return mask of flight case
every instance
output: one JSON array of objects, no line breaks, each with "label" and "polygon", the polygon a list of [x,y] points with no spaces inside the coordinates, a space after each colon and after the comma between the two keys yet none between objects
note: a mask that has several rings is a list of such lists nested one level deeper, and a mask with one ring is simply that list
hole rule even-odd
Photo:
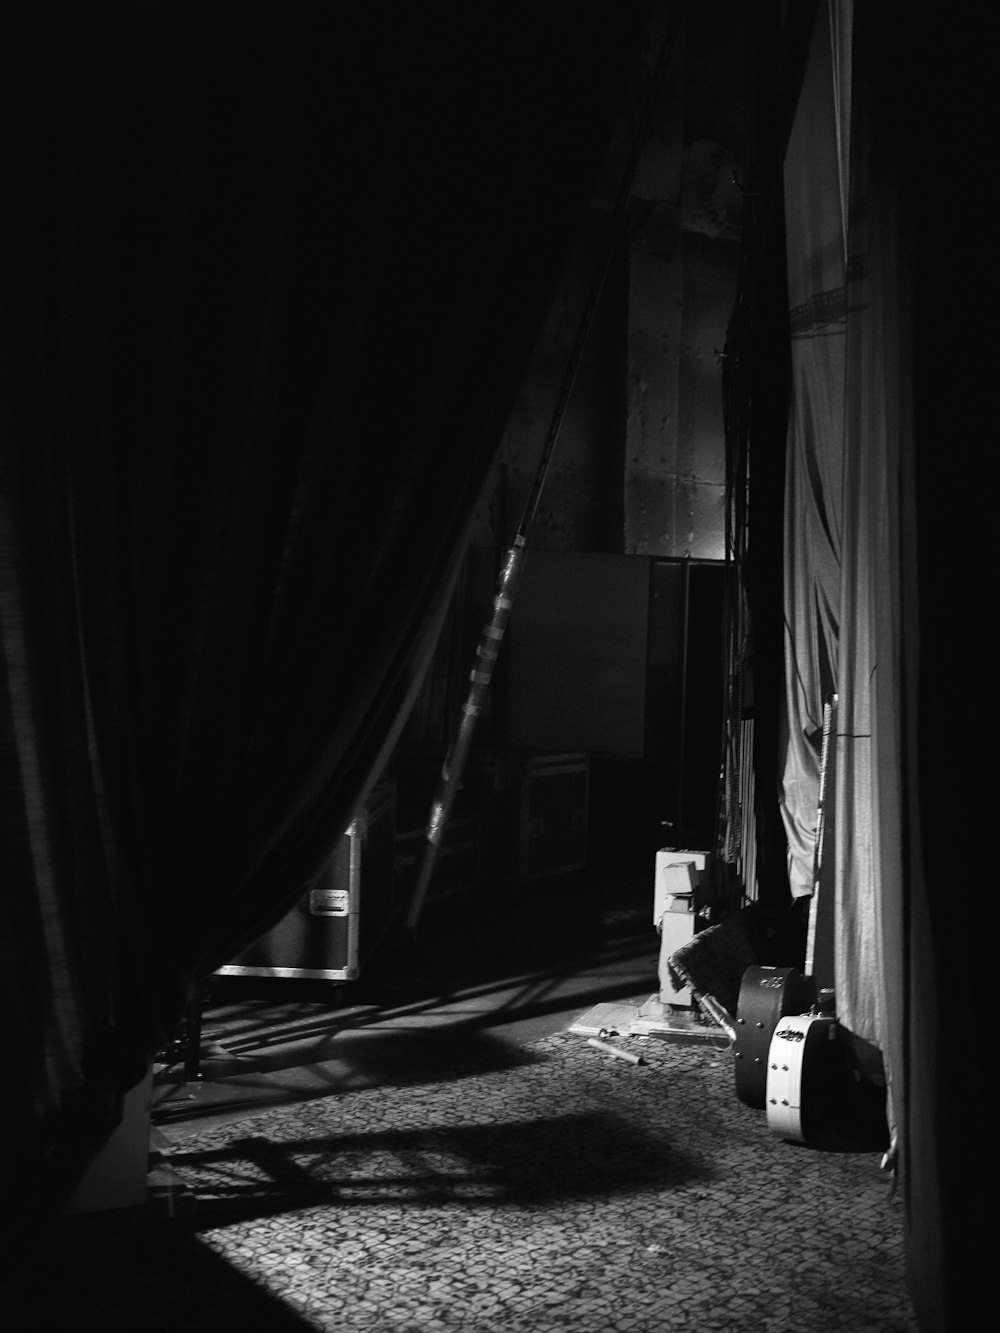
[{"label": "flight case", "polygon": [[393,784],[387,783],[375,789],[360,816],[353,820],[339,841],[334,856],[321,878],[274,927],[217,971],[217,975],[297,978],[341,982],[355,979],[392,922],[395,909],[394,876],[395,792]]}]

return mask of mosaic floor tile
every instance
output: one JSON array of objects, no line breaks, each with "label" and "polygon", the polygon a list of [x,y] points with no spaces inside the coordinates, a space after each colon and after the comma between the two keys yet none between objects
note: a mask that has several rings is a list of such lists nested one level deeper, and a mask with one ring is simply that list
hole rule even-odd
[{"label": "mosaic floor tile", "polygon": [[[819,1151],[783,1143],[735,1095],[728,1053],[636,1037],[620,1044],[643,1055],[641,1067],[600,1058],[579,1034],[563,1033],[530,1046],[531,1059],[509,1068],[405,1088],[371,1088],[272,1110],[250,1119],[183,1134],[170,1150],[171,1162],[197,1196],[194,1217],[173,1225],[174,1275],[136,1265],[147,1313],[154,1301],[160,1318],[132,1328],[215,1332],[220,1325],[219,1273],[226,1274],[227,1310],[252,1310],[254,1298],[274,1302],[263,1324],[244,1314],[239,1329],[284,1329],[274,1315],[279,1309],[299,1333],[373,1329],[380,1333],[798,1333],[913,1333],[916,1327],[905,1285],[901,1219],[875,1152]],[[102,1324],[104,1330],[130,1328],[127,1290]]]}]

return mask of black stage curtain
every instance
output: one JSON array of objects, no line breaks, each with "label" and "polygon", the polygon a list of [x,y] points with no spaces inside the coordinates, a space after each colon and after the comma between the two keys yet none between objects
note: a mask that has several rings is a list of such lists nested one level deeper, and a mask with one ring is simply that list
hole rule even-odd
[{"label": "black stage curtain", "polygon": [[[996,1003],[997,941],[993,911],[997,793],[995,724],[996,662],[990,627],[996,614],[997,505],[992,456],[996,453],[994,239],[971,198],[993,151],[996,73],[994,52],[979,39],[971,10],[947,11],[924,0],[899,25],[879,8],[875,30],[884,69],[883,102],[896,134],[906,185],[903,206],[914,269],[910,295],[914,392],[911,486],[914,521],[906,545],[909,599],[903,653],[906,686],[910,897],[905,921],[907,1082],[904,1175],[910,1281],[922,1333],[959,1333],[969,1327],[970,1309],[988,1309],[994,1298],[994,1238],[983,1220],[995,1210],[996,1185],[990,1040]],[[969,209],[955,212],[958,199],[970,199]]]},{"label": "black stage curtain", "polygon": [[119,1116],[122,1098],[178,1024],[196,982],[280,916],[322,865],[391,748],[428,659],[484,481],[540,322],[638,60],[647,6],[617,2],[390,4],[27,0],[4,8],[0,86],[4,170],[0,264],[0,557],[3,894],[0,898],[0,981],[6,1037],[0,1130],[7,1211],[31,1201],[55,1208]]}]

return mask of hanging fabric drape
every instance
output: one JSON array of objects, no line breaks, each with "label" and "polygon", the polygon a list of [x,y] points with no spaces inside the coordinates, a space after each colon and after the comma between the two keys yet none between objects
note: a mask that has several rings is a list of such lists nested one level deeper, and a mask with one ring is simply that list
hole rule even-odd
[{"label": "hanging fabric drape", "polygon": [[970,646],[988,618],[981,582],[994,563],[994,487],[982,484],[983,446],[995,434],[990,385],[982,375],[982,349],[992,346],[991,307],[975,296],[989,270],[976,228],[962,228],[953,205],[986,157],[991,54],[961,21],[945,21],[938,6],[909,6],[903,28],[886,8],[828,0],[815,31],[814,60],[786,168],[789,209],[789,280],[801,337],[793,343],[796,383],[789,447],[789,636],[787,818],[799,857],[815,815],[813,725],[827,673],[839,695],[834,791],[835,980],[838,1015],[849,1032],[877,1046],[884,1062],[911,1291],[921,1331],[947,1333],[967,1327],[969,1309],[987,1296],[989,1257],[981,1219],[992,1207],[992,1177],[971,1127],[987,1122],[989,1061],[981,1049],[995,959],[995,936],[984,917],[980,888],[992,862],[992,744],[988,741],[991,689],[970,675]]},{"label": "hanging fabric drape", "polygon": [[[882,129],[870,148],[870,253],[879,260],[871,310],[901,330],[894,355],[876,368],[883,382],[900,390],[885,395],[887,523],[890,557],[902,593],[897,617],[879,622],[879,636],[895,634],[900,691],[892,702],[880,682],[873,703],[879,723],[893,704],[902,780],[895,789],[879,779],[880,867],[890,893],[903,881],[898,924],[883,910],[883,935],[896,941],[896,956],[889,952],[885,980],[903,1013],[902,1051],[893,1068],[898,1095],[901,1192],[906,1210],[908,1273],[921,1331],[963,1333],[972,1308],[987,1308],[992,1296],[993,1236],[982,1223],[995,1206],[996,1174],[991,1147],[978,1128],[990,1125],[994,1078],[988,1043],[995,1000],[996,936],[992,907],[995,855],[996,764],[993,737],[995,659],[981,648],[990,641],[996,585],[996,491],[991,466],[996,430],[992,230],[954,212],[992,154],[996,59],[990,43],[979,41],[971,13],[943,14],[939,6],[919,0],[907,10],[905,34],[883,7],[856,7],[870,56],[867,117]],[[898,849],[883,836],[898,810],[906,833]],[[873,222],[891,206],[890,224],[876,235]]]},{"label": "hanging fabric drape", "polygon": [[738,883],[720,888],[720,901],[729,892],[737,902],[758,897],[766,909],[782,911],[788,903],[787,841],[776,801],[780,770],[777,719],[784,714],[780,643],[783,637],[781,524],[788,393],[788,346],[782,168],[807,62],[816,3],[795,5],[782,25],[775,11],[761,10],[750,30],[746,125],[747,163],[737,181],[744,195],[739,281],[723,359],[723,408],[726,439],[726,517],[728,689],[725,712],[715,872],[735,867]]},{"label": "hanging fabric drape", "polygon": [[823,702],[837,694],[833,811],[833,950],[838,1016],[853,1035],[879,1049],[891,1072],[901,1026],[897,987],[886,984],[898,975],[900,848],[898,707],[900,499],[892,461],[898,451],[898,396],[901,382],[898,247],[890,243],[898,223],[892,199],[873,169],[864,83],[855,98],[851,134],[843,122],[853,98],[844,73],[851,69],[852,7],[845,0],[822,9],[786,161],[787,240],[794,378],[792,418],[787,459],[786,534],[786,634],[787,746],[783,793],[793,894],[811,895],[818,812]]},{"label": "hanging fabric drape", "polygon": [[4,880],[0,980],[10,1038],[0,1109],[4,1183],[29,1206],[57,1200],[118,1116],[122,1097],[178,1022],[197,981],[278,918],[321,868],[390,750],[422,677],[456,576],[472,514],[558,275],[564,248],[594,180],[642,39],[643,6],[541,6],[257,4],[67,4],[45,0],[5,8],[0,79],[6,184],[0,236],[0,352],[3,376],[0,493]]},{"label": "hanging fabric drape", "polygon": [[786,240],[792,350],[792,411],[786,461],[785,534],[785,588],[787,727],[782,803],[789,849],[789,881],[793,898],[811,894],[824,701],[837,689],[844,431],[844,366],[846,323],[845,244],[841,222],[836,126],[829,51],[829,26],[826,6],[821,6],[785,162]]}]

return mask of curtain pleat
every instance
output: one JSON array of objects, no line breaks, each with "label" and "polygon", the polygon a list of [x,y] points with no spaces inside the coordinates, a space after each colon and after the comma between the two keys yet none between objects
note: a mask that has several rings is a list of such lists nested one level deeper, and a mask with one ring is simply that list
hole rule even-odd
[{"label": "curtain pleat", "polygon": [[785,161],[785,205],[792,390],[785,477],[785,553],[784,560],[786,705],[785,758],[781,801],[788,842],[789,883],[793,897],[809,896],[813,892],[823,710],[838,681],[843,507],[846,282],[841,215],[835,108],[830,68],[829,25],[821,5]]},{"label": "curtain pleat", "polygon": [[646,6],[262,3],[40,3],[7,7],[3,37],[4,204],[0,225],[0,494],[4,881],[0,987],[18,1029],[2,1092],[5,1178],[32,1199],[57,1200],[120,1113],[121,1098],[174,1029],[198,980],[280,917],[322,867],[391,750],[434,646],[472,517],[574,225],[585,205],[638,55]]},{"label": "curtain pleat", "polygon": [[[798,892],[810,893],[818,816],[819,726],[824,701],[836,694],[832,805],[832,954],[838,1018],[854,1038],[879,1052],[892,1090],[893,1070],[902,1078],[901,940],[902,934],[902,758],[899,727],[902,608],[900,451],[901,407],[910,391],[902,346],[899,191],[873,143],[871,53],[862,48],[854,73],[849,232],[841,235],[845,131],[834,112],[847,101],[837,79],[853,60],[842,39],[851,29],[851,5],[831,4],[814,31],[813,49],[786,161],[789,228],[788,255],[795,382],[788,459],[789,490],[786,500],[786,654],[789,743],[783,793]],[[890,1125],[895,1129],[898,1098],[890,1094]]]},{"label": "curtain pleat", "polygon": [[[835,777],[835,972],[838,1017],[852,1035],[879,1051],[887,1081],[888,1112],[904,1214],[909,1279],[919,1326],[928,1333],[964,1328],[989,1266],[980,1219],[989,1211],[991,1186],[968,1133],[986,1114],[988,1070],[974,1017],[986,1014],[995,946],[972,887],[988,860],[990,784],[979,777],[993,747],[979,743],[984,692],[973,685],[967,649],[985,607],[978,584],[993,557],[989,494],[976,481],[982,444],[992,425],[988,396],[968,361],[989,316],[971,296],[985,270],[975,245],[953,235],[952,189],[975,172],[983,139],[984,54],[932,6],[914,6],[904,34],[886,10],[829,1],[829,22],[816,25],[810,85],[823,96],[803,99],[786,166],[790,283],[809,275],[793,302],[793,358],[798,363],[788,470],[801,484],[788,492],[788,715],[791,737],[784,800],[803,873],[816,811],[816,763],[808,743],[827,678],[838,697]],[[794,342],[797,307],[838,314],[830,329],[843,353],[836,362]],[[849,170],[830,125],[824,78],[832,91],[850,66]],[[845,177],[850,180],[844,301],[835,311],[833,225]],[[836,59],[824,48],[833,33]]]},{"label": "curtain pleat", "polygon": [[996,694],[991,627],[997,587],[997,505],[991,467],[997,418],[991,350],[995,344],[992,233],[974,209],[968,223],[956,217],[954,204],[991,156],[996,79],[993,47],[979,38],[972,11],[948,12],[924,0],[912,7],[903,35],[880,9],[867,15],[879,52],[878,110],[895,133],[895,157],[883,152],[876,164],[881,173],[900,163],[902,234],[911,251],[912,279],[902,291],[913,370],[912,413],[904,424],[901,484],[905,488],[904,593],[901,736],[906,766],[903,799],[907,828],[902,946],[906,1092],[902,1141],[910,1286],[923,1330],[961,1333],[968,1325],[970,1308],[987,1308],[992,1295],[993,1234],[982,1222],[993,1210],[997,1183],[990,1138],[994,1079],[990,1055],[997,955],[993,908],[997,784],[993,720]]}]

